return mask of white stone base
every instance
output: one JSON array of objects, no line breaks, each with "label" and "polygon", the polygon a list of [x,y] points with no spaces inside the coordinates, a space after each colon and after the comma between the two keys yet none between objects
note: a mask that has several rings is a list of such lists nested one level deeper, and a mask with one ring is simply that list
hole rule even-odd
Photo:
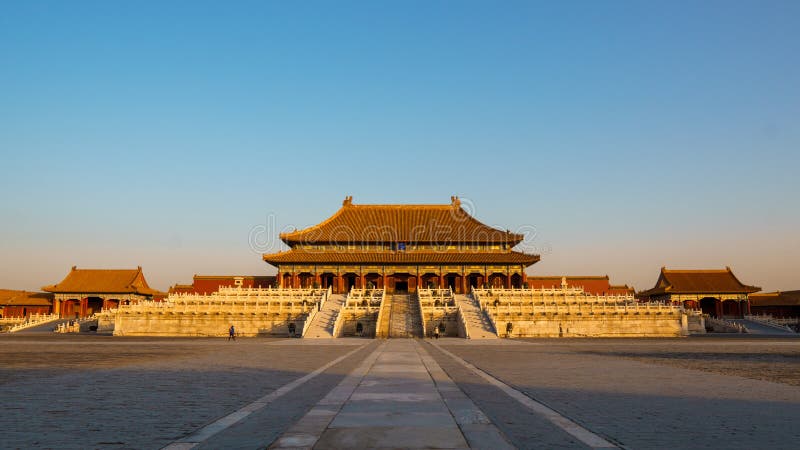
[{"label": "white stone base", "polygon": [[[686,321],[674,316],[630,316],[616,315],[604,317],[588,316],[567,316],[563,315],[531,320],[519,320],[497,319],[498,334],[502,337],[649,337],[678,337],[688,335],[688,331]],[[509,336],[506,332],[507,322],[513,323],[513,329]]]},{"label": "white stone base", "polygon": [[289,323],[295,323],[295,332],[299,335],[302,331],[307,316],[290,317],[273,314],[235,314],[223,313],[179,314],[167,313],[159,314],[155,313],[135,314],[121,312],[116,315],[113,332],[114,336],[210,336],[223,337],[228,336],[228,331],[231,325],[235,326],[236,335],[249,337],[258,336],[289,336]]}]

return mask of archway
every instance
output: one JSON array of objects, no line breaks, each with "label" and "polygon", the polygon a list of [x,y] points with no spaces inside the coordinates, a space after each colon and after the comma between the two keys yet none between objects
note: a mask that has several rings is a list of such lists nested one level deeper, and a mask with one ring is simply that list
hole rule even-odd
[{"label": "archway", "polygon": [[439,287],[439,278],[438,274],[432,273],[426,273],[421,276],[422,282],[421,288],[426,289],[431,288],[435,288]]},{"label": "archway", "polygon": [[374,288],[382,288],[382,275],[378,273],[367,273],[365,276],[365,288],[369,287],[370,285]]},{"label": "archway", "polygon": [[394,288],[393,286],[393,291],[397,293],[405,293],[409,292],[409,282],[410,276],[406,273],[394,273],[392,277]]},{"label": "archway", "polygon": [[450,273],[445,276],[445,287],[449,287],[454,293],[461,293],[461,280],[462,278],[460,274]]},{"label": "archway", "polygon": [[79,309],[78,307],[79,303],[79,299],[67,299],[69,300],[64,300],[62,304],[61,317],[66,318],[78,318],[79,314]]},{"label": "archway", "polygon": [[334,282],[335,276],[333,273],[324,273],[320,275],[321,287],[324,289],[334,286]]},{"label": "archway", "polygon": [[86,316],[90,316],[101,311],[103,306],[103,299],[99,297],[88,297],[87,300]]},{"label": "archway", "polygon": [[313,287],[314,280],[314,276],[311,273],[305,272],[299,274],[299,280],[300,286],[298,287],[305,288],[309,288]]},{"label": "archway", "polygon": [[483,276],[481,274],[473,273],[468,275],[468,286],[472,288],[482,288],[482,280]]},{"label": "archway", "polygon": [[490,287],[495,288],[504,288],[506,285],[506,274],[496,273],[489,276],[489,283]]},{"label": "archway", "polygon": [[345,292],[349,292],[352,289],[356,287],[357,274],[352,273],[343,274]]},{"label": "archway", "polygon": [[511,276],[511,283],[512,287],[517,288],[522,288],[522,276],[516,273]]},{"label": "archway", "polygon": [[717,305],[718,299],[711,297],[707,297],[700,300],[700,307],[703,314],[707,314],[713,317],[717,317]]},{"label": "archway", "polygon": [[737,318],[742,317],[742,314],[739,302],[734,300],[722,301],[722,315],[729,317],[735,317]]}]

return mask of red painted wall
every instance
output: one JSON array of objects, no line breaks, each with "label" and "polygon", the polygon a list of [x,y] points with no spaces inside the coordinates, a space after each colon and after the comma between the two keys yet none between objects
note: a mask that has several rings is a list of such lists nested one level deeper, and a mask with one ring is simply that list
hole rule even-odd
[{"label": "red painted wall", "polygon": [[[574,278],[567,277],[567,282],[570,287],[583,287],[585,292],[592,295],[612,295],[609,280],[605,278],[596,279]],[[528,276],[527,281],[529,288],[539,289],[544,288],[546,289],[551,288],[561,289],[561,278],[555,279],[538,279]]]},{"label": "red painted wall", "polygon": [[28,316],[32,314],[51,314],[51,306],[14,306],[5,306],[2,311],[2,317],[8,318],[12,318]]},{"label": "red painted wall", "polygon": [[[193,289],[191,292],[199,294],[209,294],[218,291],[220,287],[235,287],[235,276],[220,276],[218,277],[195,277],[193,281]],[[275,276],[258,276],[256,277],[244,277],[242,283],[243,288],[255,287],[266,288],[274,285],[276,280]]]}]

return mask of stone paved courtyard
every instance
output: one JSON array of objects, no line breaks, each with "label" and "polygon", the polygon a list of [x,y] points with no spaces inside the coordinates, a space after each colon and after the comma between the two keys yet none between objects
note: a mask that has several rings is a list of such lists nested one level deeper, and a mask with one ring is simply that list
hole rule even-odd
[{"label": "stone paved courtyard", "polygon": [[341,448],[467,448],[576,448],[599,447],[644,448],[796,448],[800,433],[795,423],[800,414],[800,339],[693,338],[679,339],[472,341],[445,338],[438,341],[342,339],[333,340],[241,339],[235,342],[215,339],[118,338],[99,336],[3,335],[0,341],[0,448],[286,448],[290,447]]}]

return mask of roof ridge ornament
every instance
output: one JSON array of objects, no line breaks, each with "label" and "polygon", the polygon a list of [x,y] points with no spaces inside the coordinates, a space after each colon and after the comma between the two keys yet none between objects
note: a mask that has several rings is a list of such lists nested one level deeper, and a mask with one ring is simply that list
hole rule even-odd
[{"label": "roof ridge ornament", "polygon": [[458,196],[451,196],[451,205],[455,208],[460,208],[461,206],[461,202]]},{"label": "roof ridge ornament", "polygon": [[342,204],[344,206],[348,206],[352,205],[352,196],[346,196]]}]

